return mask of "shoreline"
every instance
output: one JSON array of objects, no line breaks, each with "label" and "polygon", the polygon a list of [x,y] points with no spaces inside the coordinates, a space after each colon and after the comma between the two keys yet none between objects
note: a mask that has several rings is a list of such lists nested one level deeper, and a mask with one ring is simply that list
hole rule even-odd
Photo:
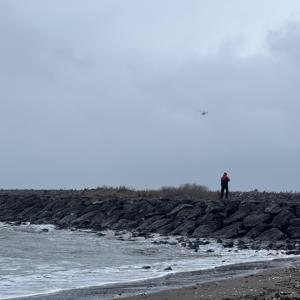
[{"label": "shoreline", "polygon": [[291,266],[283,268],[276,268],[258,272],[254,274],[239,276],[232,278],[196,284],[192,286],[150,294],[146,294],[122,298],[122,300],[192,300],[196,299],[201,300],[241,300],[245,299],[252,300],[293,300],[300,299],[300,264],[298,263]]},{"label": "shoreline", "polygon": [[[226,287],[235,286],[239,286],[242,282],[252,280],[254,286],[258,280],[272,276],[271,274],[288,272],[292,268],[297,269],[300,277],[300,258],[299,256],[283,259],[276,259],[268,261],[253,262],[229,265],[205,270],[170,274],[163,277],[133,282],[100,286],[94,286],[83,288],[67,290],[49,294],[36,295],[24,297],[10,298],[12,300],[69,300],[73,299],[98,300],[122,299],[127,300],[134,300],[145,299],[152,300],[177,299],[206,299],[219,300],[220,293],[224,292],[226,295]],[[203,289],[212,295],[210,298],[201,298],[199,295],[195,298],[195,293]],[[248,289],[244,287],[240,290],[236,288],[233,290],[238,294],[243,294]],[[225,298],[228,299],[244,299],[242,298]],[[257,291],[262,288],[258,286]],[[300,278],[299,279],[299,290],[300,288]]]},{"label": "shoreline", "polygon": [[[121,233],[125,231],[131,232],[133,237],[149,238],[154,234],[159,234],[163,236],[182,236],[175,243],[198,252],[202,244],[202,239],[214,239],[225,248],[231,248],[236,245],[239,250],[247,249],[254,250],[284,250],[288,254],[297,254],[294,263],[300,259],[300,193],[238,192],[232,193],[231,199],[224,201],[218,200],[215,194],[201,191],[185,190],[148,192],[105,189],[75,191],[71,190],[61,191],[12,191],[4,190],[0,191],[0,221],[11,224],[20,225],[25,223],[38,224],[52,224],[57,229],[67,229],[92,230],[100,234],[105,230],[113,230]],[[202,271],[171,274],[157,279],[121,284],[98,286],[69,290],[51,294],[14,298],[18,299],[46,300],[101,299],[116,299],[146,293],[153,295],[158,292],[166,298],[147,298],[151,299],[190,299],[183,296],[177,297],[179,290],[186,291],[186,286],[212,283],[207,289],[214,293],[214,283],[227,279],[227,283],[219,288],[226,291],[226,284],[230,286],[235,280],[230,278],[252,274],[251,278],[257,278],[254,274],[260,270],[266,269],[283,268],[287,271],[286,263],[294,261],[290,259],[255,263],[249,263],[216,268],[208,271]],[[193,288],[189,288],[189,295],[193,295]],[[161,292],[167,289],[171,292]]]}]

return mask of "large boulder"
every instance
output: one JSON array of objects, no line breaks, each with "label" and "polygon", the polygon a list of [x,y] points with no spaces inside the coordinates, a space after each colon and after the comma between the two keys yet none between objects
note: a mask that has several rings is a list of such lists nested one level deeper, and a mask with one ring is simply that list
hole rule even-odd
[{"label": "large boulder", "polygon": [[119,213],[115,212],[117,213],[110,216],[106,216],[103,221],[102,220],[101,226],[106,229],[111,229],[111,226],[119,221],[119,220],[124,218],[124,214],[120,212]]},{"label": "large boulder", "polygon": [[269,214],[259,213],[255,213],[257,214],[252,214],[244,218],[243,223],[243,225],[247,228],[252,228],[257,226],[266,223],[271,220],[271,215]]},{"label": "large boulder", "polygon": [[123,218],[121,219],[120,219],[115,223],[111,225],[111,229],[116,230],[128,230],[134,228],[136,224],[136,222],[128,219]]},{"label": "large boulder", "polygon": [[254,239],[260,235],[262,233],[267,230],[271,228],[272,227],[268,224],[260,224],[262,225],[257,225],[259,226],[254,227],[250,230],[249,230],[245,236],[246,238],[250,239]]},{"label": "large boulder", "polygon": [[186,210],[191,211],[194,207],[193,205],[187,204],[180,204],[174,208],[168,213],[167,214],[168,217],[174,217],[182,210]]},{"label": "large boulder", "polygon": [[196,207],[192,209],[188,208],[185,208],[179,211],[177,215],[176,214],[176,219],[187,219],[196,220],[203,215],[204,211],[204,209],[197,207]]},{"label": "large boulder", "polygon": [[300,239],[300,225],[293,225],[292,227],[292,225],[288,227],[287,230],[288,237],[294,239]]},{"label": "large boulder", "polygon": [[224,213],[220,212],[216,213],[212,213],[206,214],[205,215],[200,217],[196,219],[196,225],[206,225],[206,224],[211,222],[220,224],[220,228],[223,223],[224,217],[225,219]]},{"label": "large boulder", "polygon": [[151,199],[146,201],[150,203],[151,203],[155,208],[156,211],[165,213],[166,214],[171,211],[174,207],[178,205],[178,201],[173,200],[166,198],[155,198],[157,199]]},{"label": "large boulder", "polygon": [[236,238],[245,234],[246,232],[245,230],[242,222],[237,222],[222,228],[213,233],[213,236],[217,238],[222,238],[229,239]]},{"label": "large boulder", "polygon": [[[90,223],[92,219],[97,213],[96,211],[90,211],[84,214],[72,221],[71,221],[70,225],[76,227],[82,227],[90,224]],[[60,221],[59,221],[60,223],[62,222]]]},{"label": "large boulder", "polygon": [[155,230],[155,232],[163,235],[169,235],[174,229],[175,228],[174,223],[175,222],[171,221],[167,223],[160,227]]},{"label": "large boulder", "polygon": [[267,206],[264,211],[264,213],[269,213],[275,215],[281,212],[282,208],[278,203],[273,202]]},{"label": "large boulder", "polygon": [[233,213],[237,211],[239,207],[240,201],[236,200],[232,200],[227,202],[224,208],[224,211],[228,217],[229,216],[233,214]]},{"label": "large boulder", "polygon": [[166,218],[163,218],[159,219],[148,225],[147,230],[149,232],[154,232],[161,227],[162,227],[171,222],[172,222],[172,219]]},{"label": "large boulder", "polygon": [[60,227],[69,227],[71,223],[76,217],[77,216],[73,213],[72,213],[68,215],[67,215],[57,222],[57,225]]},{"label": "large boulder", "polygon": [[247,216],[255,211],[257,207],[256,203],[242,203],[236,211],[231,215],[223,220],[223,224],[226,226],[236,222],[238,222],[242,220]]},{"label": "large boulder", "polygon": [[223,202],[219,202],[219,201],[217,202],[213,202],[209,203],[209,204],[206,209],[205,212],[207,214],[213,214],[220,213],[225,211],[225,206]]},{"label": "large boulder", "polygon": [[200,237],[198,238],[204,237],[208,237],[212,235],[212,233],[216,231],[222,227],[222,225],[220,222],[216,221],[210,221],[209,223],[203,224],[199,226],[193,231],[192,236],[195,237]]},{"label": "large boulder", "polygon": [[290,219],[296,218],[294,217],[296,216],[287,209],[283,209],[278,215],[274,217],[271,224],[272,226],[280,229],[284,229],[288,226]]},{"label": "large boulder", "polygon": [[270,241],[274,242],[282,239],[285,238],[285,234],[277,228],[270,228],[259,235],[257,239],[259,240],[266,241]]},{"label": "large boulder", "polygon": [[170,233],[173,235],[188,235],[192,232],[194,231],[195,227],[195,222],[191,220],[187,220],[175,228],[175,230]]},{"label": "large boulder", "polygon": [[91,220],[90,223],[91,228],[95,229],[96,230],[103,230],[103,224],[107,217],[107,216],[103,214],[98,212]]},{"label": "large boulder", "polygon": [[291,218],[289,221],[290,226],[300,226],[300,218]]}]

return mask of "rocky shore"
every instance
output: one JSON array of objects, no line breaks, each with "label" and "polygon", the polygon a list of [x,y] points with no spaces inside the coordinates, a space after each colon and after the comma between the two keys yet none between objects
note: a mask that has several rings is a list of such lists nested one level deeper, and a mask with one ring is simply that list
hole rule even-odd
[{"label": "rocky shore", "polygon": [[121,298],[124,300],[192,300],[196,299],[201,300],[242,300],[246,299],[251,300],[300,300],[300,267],[299,263],[289,267],[276,269],[270,269],[266,271],[244,276],[218,280],[211,282],[199,283],[192,286],[154,293],[146,293],[131,297]]},{"label": "rocky shore", "polygon": [[205,238],[215,238],[226,247],[232,247],[234,243],[240,248],[247,248],[258,249],[262,248],[286,250],[292,254],[300,254],[300,194],[295,193],[239,192],[232,193],[230,200],[219,200],[216,193],[210,192],[199,195],[191,193],[182,193],[144,192],[132,191],[125,189],[103,189],[92,190],[14,190],[0,190],[0,221],[18,224],[25,222],[36,224],[53,224],[60,228],[91,229],[99,232],[109,229],[119,231],[129,231],[138,236],[148,236],[154,233],[158,233],[162,235],[179,235],[178,243],[196,250]]}]

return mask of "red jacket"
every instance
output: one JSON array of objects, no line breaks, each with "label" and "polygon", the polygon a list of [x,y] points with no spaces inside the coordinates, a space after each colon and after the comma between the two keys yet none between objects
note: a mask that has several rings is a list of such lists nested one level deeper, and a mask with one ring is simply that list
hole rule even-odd
[{"label": "red jacket", "polygon": [[224,187],[228,187],[228,183],[230,180],[229,176],[227,175],[223,175],[221,178],[221,186]]}]

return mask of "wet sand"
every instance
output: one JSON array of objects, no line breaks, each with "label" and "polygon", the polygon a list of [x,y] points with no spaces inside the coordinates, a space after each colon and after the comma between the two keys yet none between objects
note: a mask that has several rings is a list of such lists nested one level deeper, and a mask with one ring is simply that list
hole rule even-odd
[{"label": "wet sand", "polygon": [[300,299],[300,264],[296,264],[292,266],[265,271],[250,275],[217,281],[198,284],[193,286],[146,295],[141,295],[123,298],[122,300],[140,300],[144,299],[151,300],[193,300],[197,299],[214,300],[230,300],[247,299],[258,300],[262,299],[267,300],[273,300],[277,299],[286,300],[291,300]]},{"label": "wet sand", "polygon": [[176,300],[205,299],[212,300],[263,299],[267,300],[282,299],[300,299],[300,257],[295,257],[288,259],[281,259],[269,261],[230,265],[208,270],[171,274],[164,277],[155,279],[114,285],[99,286],[77,289],[63,291],[53,294],[41,295],[19,298],[15,299],[34,300],[102,300],[114,299],[131,300]]}]

